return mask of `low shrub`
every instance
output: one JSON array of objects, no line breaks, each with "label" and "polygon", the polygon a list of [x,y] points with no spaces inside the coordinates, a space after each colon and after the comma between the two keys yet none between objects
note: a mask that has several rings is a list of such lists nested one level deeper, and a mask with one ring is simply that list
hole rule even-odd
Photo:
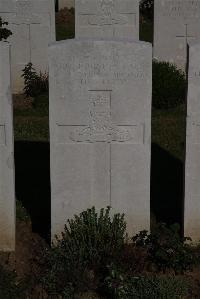
[{"label": "low shrub", "polygon": [[186,79],[185,75],[182,71],[177,69],[176,66],[167,62],[158,62],[154,60],[153,63],[153,82],[152,103],[154,108],[162,109],[166,109],[173,108],[185,102],[186,90]]},{"label": "low shrub", "polygon": [[31,62],[29,63],[28,63],[22,71],[23,72],[22,76],[24,80],[24,94],[25,94],[27,98],[32,97],[34,98],[44,93],[48,92],[49,87],[48,78],[48,74],[46,73],[41,73],[41,71],[38,75],[37,73]]},{"label": "low shrub", "polygon": [[61,294],[64,289],[71,292],[73,287],[77,290],[86,290],[89,283],[93,281],[94,273],[101,269],[106,268],[107,263],[114,259],[121,251],[125,242],[126,234],[126,224],[124,220],[124,215],[116,214],[112,217],[110,215],[110,207],[106,209],[101,209],[99,215],[93,208],[83,212],[78,216],[75,216],[73,220],[68,220],[63,232],[60,238],[56,236],[56,240],[51,249],[46,255],[46,263],[47,267],[45,277],[43,281],[45,287],[49,293],[56,293]]},{"label": "low shrub", "polygon": [[179,225],[175,224],[168,227],[162,223],[157,225],[153,231],[149,235],[147,231],[142,231],[132,238],[135,245],[144,248],[146,248],[148,256],[150,260],[159,271],[173,270],[176,273],[182,273],[185,271],[191,270],[197,261],[197,257],[193,249],[188,242],[191,239],[187,238],[180,238],[180,229]]},{"label": "low shrub", "polygon": [[19,298],[25,298],[19,284],[16,279],[16,275],[15,272],[12,272],[5,269],[0,264],[0,298],[4,299]]},{"label": "low shrub", "polygon": [[12,35],[12,32],[7,28],[6,27],[8,24],[8,22],[3,21],[1,17],[0,18],[0,41],[4,41],[8,39],[8,37]]},{"label": "low shrub", "polygon": [[185,279],[177,277],[171,276],[139,276],[135,277],[129,276],[127,277],[119,272],[114,268],[111,267],[109,276],[105,280],[105,291],[109,298],[120,299],[153,299],[157,298],[168,299],[177,299],[189,295],[189,282]]}]

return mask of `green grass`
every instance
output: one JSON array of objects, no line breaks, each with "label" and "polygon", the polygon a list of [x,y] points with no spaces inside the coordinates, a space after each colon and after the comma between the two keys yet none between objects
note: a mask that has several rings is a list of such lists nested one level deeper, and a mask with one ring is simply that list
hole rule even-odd
[{"label": "green grass", "polygon": [[148,20],[143,20],[145,21],[141,22],[140,27],[140,40],[148,42],[153,43],[153,26],[152,22]]},{"label": "green grass", "polygon": [[152,142],[157,144],[167,151],[173,156],[183,161],[184,159],[185,136],[186,118],[186,108],[184,104],[173,109],[165,110],[161,110],[153,109],[152,114]]},{"label": "green grass", "polygon": [[67,29],[66,31],[66,25],[60,24],[56,26],[56,39],[57,41],[69,39],[74,38],[74,24],[71,24]]},{"label": "green grass", "polygon": [[35,99],[35,106],[27,108],[21,109],[15,109],[14,112],[14,127],[15,141],[25,140],[28,141],[48,141],[49,139],[49,127],[48,104],[48,95],[41,95]]}]

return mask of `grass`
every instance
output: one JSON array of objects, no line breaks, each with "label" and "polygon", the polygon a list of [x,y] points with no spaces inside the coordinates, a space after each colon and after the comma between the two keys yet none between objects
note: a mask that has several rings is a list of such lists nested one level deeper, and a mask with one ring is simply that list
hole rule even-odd
[{"label": "grass", "polygon": [[14,127],[15,141],[48,141],[49,139],[49,127],[48,104],[48,95],[41,95],[35,99],[36,104],[34,108],[34,106],[25,106],[24,109],[20,107],[21,108],[15,108],[14,113]]},{"label": "grass", "polygon": [[186,116],[186,109],[185,105],[181,105],[173,109],[166,110],[162,110],[152,109],[152,142],[157,144],[167,151],[173,156],[183,161],[184,159],[185,138]]}]

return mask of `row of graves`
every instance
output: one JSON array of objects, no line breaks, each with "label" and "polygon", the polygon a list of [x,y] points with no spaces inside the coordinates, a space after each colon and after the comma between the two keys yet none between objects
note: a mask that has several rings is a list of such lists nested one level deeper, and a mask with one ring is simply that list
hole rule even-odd
[{"label": "row of graves", "polygon": [[[55,43],[55,23],[54,0],[0,0],[0,16],[7,21],[13,33],[9,42],[0,42],[0,250],[9,251],[15,249],[15,201],[13,141],[12,94],[22,92],[21,70],[31,61],[38,71],[49,71],[49,113],[51,164],[51,235],[60,234],[67,219],[88,208],[94,206],[98,209],[111,205],[113,212],[125,213],[128,233],[132,235],[141,230],[150,230],[150,173],[151,151],[151,106],[152,84],[152,45],[139,40],[139,0],[76,0],[76,38]],[[154,47],[154,57],[162,61],[169,61],[176,64],[179,68],[186,69],[188,44],[192,41],[195,45],[190,45],[189,54],[187,131],[186,167],[185,174],[185,200],[184,223],[185,234],[191,236],[194,242],[200,240],[200,158],[200,43],[200,30],[200,0],[155,0]]]}]

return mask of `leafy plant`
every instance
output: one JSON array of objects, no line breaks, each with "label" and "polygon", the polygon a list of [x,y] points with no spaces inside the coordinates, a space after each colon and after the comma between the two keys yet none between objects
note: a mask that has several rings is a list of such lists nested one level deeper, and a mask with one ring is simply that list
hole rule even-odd
[{"label": "leafy plant", "polygon": [[24,79],[24,92],[27,98],[32,97],[34,98],[46,92],[48,92],[48,86],[49,88],[48,81],[48,77],[47,73],[42,74],[41,71],[38,75],[37,73],[31,62],[29,62],[22,71],[23,72],[22,76]]},{"label": "leafy plant", "polygon": [[94,207],[83,212],[78,216],[76,215],[73,220],[68,220],[61,237],[56,236],[56,240],[52,246],[52,249],[47,253],[46,258],[47,271],[44,279],[44,283],[49,293],[56,292],[60,294],[70,283],[77,289],[83,290],[87,289],[88,283],[92,279],[90,273],[104,267],[106,268],[107,263],[120,253],[124,244],[126,236],[126,225],[124,219],[124,215],[116,214],[112,217],[110,215],[110,207],[105,209],[101,209],[99,214],[96,212]]},{"label": "leafy plant", "polygon": [[173,270],[177,273],[181,273],[188,270],[192,270],[193,265],[196,263],[196,256],[191,246],[187,242],[191,238],[181,238],[179,231],[180,230],[179,225],[175,224],[167,228],[166,224],[160,223],[149,235],[147,231],[141,231],[140,233],[133,237],[133,241],[136,246],[139,246],[147,249],[148,257],[158,270],[164,271],[169,270]]},{"label": "leafy plant", "polygon": [[2,20],[1,16],[0,19],[0,41],[7,40],[10,35],[11,37],[12,33],[9,29],[8,29],[4,27],[8,25],[8,22]]},{"label": "leafy plant", "polygon": [[167,109],[176,107],[180,104],[184,103],[186,94],[186,79],[185,75],[182,71],[177,69],[176,66],[167,62],[158,62],[154,60],[153,63],[153,93],[152,95],[153,107],[160,109]]},{"label": "leafy plant", "polygon": [[19,298],[19,289],[16,280],[16,274],[13,272],[6,270],[0,265],[0,298],[8,299],[13,298]]},{"label": "leafy plant", "polygon": [[177,277],[171,276],[133,276],[125,275],[118,270],[112,265],[109,270],[109,276],[105,279],[104,284],[105,289],[104,290],[109,297],[109,298],[120,299],[155,299],[159,298],[166,299],[174,299],[183,298],[183,296],[187,296],[189,293],[189,282],[185,279]]}]

